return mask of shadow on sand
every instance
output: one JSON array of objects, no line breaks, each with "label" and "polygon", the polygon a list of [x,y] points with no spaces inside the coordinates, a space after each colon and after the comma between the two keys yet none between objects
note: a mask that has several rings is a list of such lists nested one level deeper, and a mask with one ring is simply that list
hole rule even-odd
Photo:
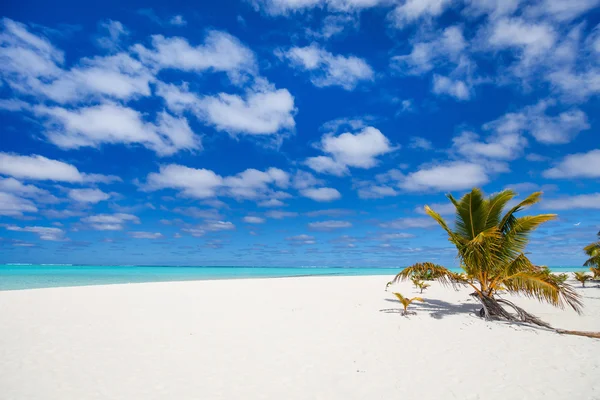
[{"label": "shadow on sand", "polygon": [[[424,302],[415,302],[410,305],[409,311],[413,311],[417,313],[427,312],[432,317],[436,319],[441,319],[447,316],[462,314],[467,314],[478,315],[479,310],[481,307],[478,303],[472,302],[465,302],[457,304],[435,299],[423,298]],[[379,310],[380,312],[391,313],[402,313],[402,305],[397,300],[391,299],[385,299],[386,301],[398,304],[397,308],[383,309]]]}]

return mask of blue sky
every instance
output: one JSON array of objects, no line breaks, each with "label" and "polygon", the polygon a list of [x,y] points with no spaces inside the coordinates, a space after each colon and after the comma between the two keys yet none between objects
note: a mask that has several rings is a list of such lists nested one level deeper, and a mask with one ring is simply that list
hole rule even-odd
[{"label": "blue sky", "polygon": [[529,212],[560,214],[534,234],[529,249],[533,262],[551,265],[579,265],[585,260],[581,247],[592,241],[600,227],[600,158],[598,113],[600,86],[600,0],[538,0],[290,0],[127,2],[107,0],[99,3],[22,1],[4,3],[0,25],[0,262],[115,264],[401,266],[424,260],[455,266],[455,252],[440,229],[421,211],[426,203],[452,220],[446,192],[459,196],[477,185],[490,193],[510,187],[522,195],[542,189],[545,199]]}]

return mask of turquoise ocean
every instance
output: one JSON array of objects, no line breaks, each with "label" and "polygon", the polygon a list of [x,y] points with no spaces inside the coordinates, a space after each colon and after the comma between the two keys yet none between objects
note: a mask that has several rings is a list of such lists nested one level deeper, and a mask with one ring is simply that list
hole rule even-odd
[{"label": "turquoise ocean", "polygon": [[[115,284],[153,282],[229,279],[290,277],[311,276],[362,276],[371,275],[394,276],[403,267],[385,268],[312,267],[242,267],[168,266],[105,266],[71,265],[19,264],[0,264],[0,290],[16,290],[38,288]],[[551,267],[554,272],[569,272],[583,270],[583,267]]]}]

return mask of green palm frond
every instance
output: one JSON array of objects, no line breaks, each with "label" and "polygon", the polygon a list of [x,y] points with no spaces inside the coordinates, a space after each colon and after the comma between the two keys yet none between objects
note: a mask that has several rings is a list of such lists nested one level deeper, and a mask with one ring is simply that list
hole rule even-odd
[{"label": "green palm frond", "polygon": [[411,279],[415,275],[426,273],[430,271],[433,279],[438,281],[443,285],[449,285],[454,286],[458,284],[462,284],[465,280],[459,275],[442,266],[428,262],[415,264],[409,267],[404,268],[401,272],[396,275],[392,281],[394,283]]},{"label": "green palm frond", "polygon": [[580,314],[583,305],[577,292],[569,285],[554,279],[543,272],[519,272],[505,278],[502,283],[508,292],[516,294],[521,294],[527,297],[534,298],[540,301],[544,301],[558,307],[563,308],[567,305]]},{"label": "green palm frond", "polygon": [[542,192],[534,192],[525,199],[509,210],[504,216],[500,222],[499,229],[503,232],[510,229],[510,228],[514,223],[516,219],[514,215],[515,213],[540,201],[541,200]]}]

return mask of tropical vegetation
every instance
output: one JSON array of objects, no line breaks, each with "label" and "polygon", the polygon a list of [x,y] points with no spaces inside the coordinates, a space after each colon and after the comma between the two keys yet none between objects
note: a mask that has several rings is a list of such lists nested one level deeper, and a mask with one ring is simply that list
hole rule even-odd
[{"label": "tropical vegetation", "polygon": [[412,302],[417,301],[423,302],[424,300],[423,299],[419,297],[407,298],[402,295],[402,294],[394,292],[393,294],[394,294],[403,306],[403,310],[402,315],[407,315],[408,313],[408,307]]},{"label": "tropical vegetation", "polygon": [[504,190],[485,198],[481,190],[476,188],[458,200],[451,195],[447,196],[456,209],[456,218],[454,226],[450,226],[442,216],[426,205],[425,212],[437,222],[448,235],[448,239],[457,249],[462,273],[455,273],[444,267],[428,262],[415,264],[404,269],[394,278],[394,282],[408,279],[426,273],[445,285],[458,286],[467,286],[473,289],[472,296],[482,304],[480,315],[488,319],[499,319],[532,323],[546,327],[550,326],[508,300],[498,296],[499,292],[505,292],[524,295],[562,308],[568,306],[580,313],[582,305],[579,295],[570,285],[542,268],[533,265],[525,253],[530,234],[541,225],[556,218],[555,214],[545,214],[526,216],[516,216],[519,212],[541,201],[542,192],[535,192],[513,206],[507,206],[517,195],[511,190]]},{"label": "tropical vegetation", "polygon": [[581,283],[583,288],[584,286],[585,288],[585,282],[588,280],[592,279],[592,276],[589,275],[584,272],[575,272],[574,275],[575,275],[575,279]]},{"label": "tropical vegetation", "polygon": [[416,281],[416,285],[420,290],[420,294],[422,294],[424,290],[430,287],[431,285],[422,281],[418,281],[417,283]]},{"label": "tropical vegetation", "polygon": [[589,258],[585,261],[584,265],[590,267],[590,271],[593,273],[593,279],[597,279],[600,278],[600,231],[597,235],[598,237],[598,241],[592,243],[584,247],[584,251]]}]

